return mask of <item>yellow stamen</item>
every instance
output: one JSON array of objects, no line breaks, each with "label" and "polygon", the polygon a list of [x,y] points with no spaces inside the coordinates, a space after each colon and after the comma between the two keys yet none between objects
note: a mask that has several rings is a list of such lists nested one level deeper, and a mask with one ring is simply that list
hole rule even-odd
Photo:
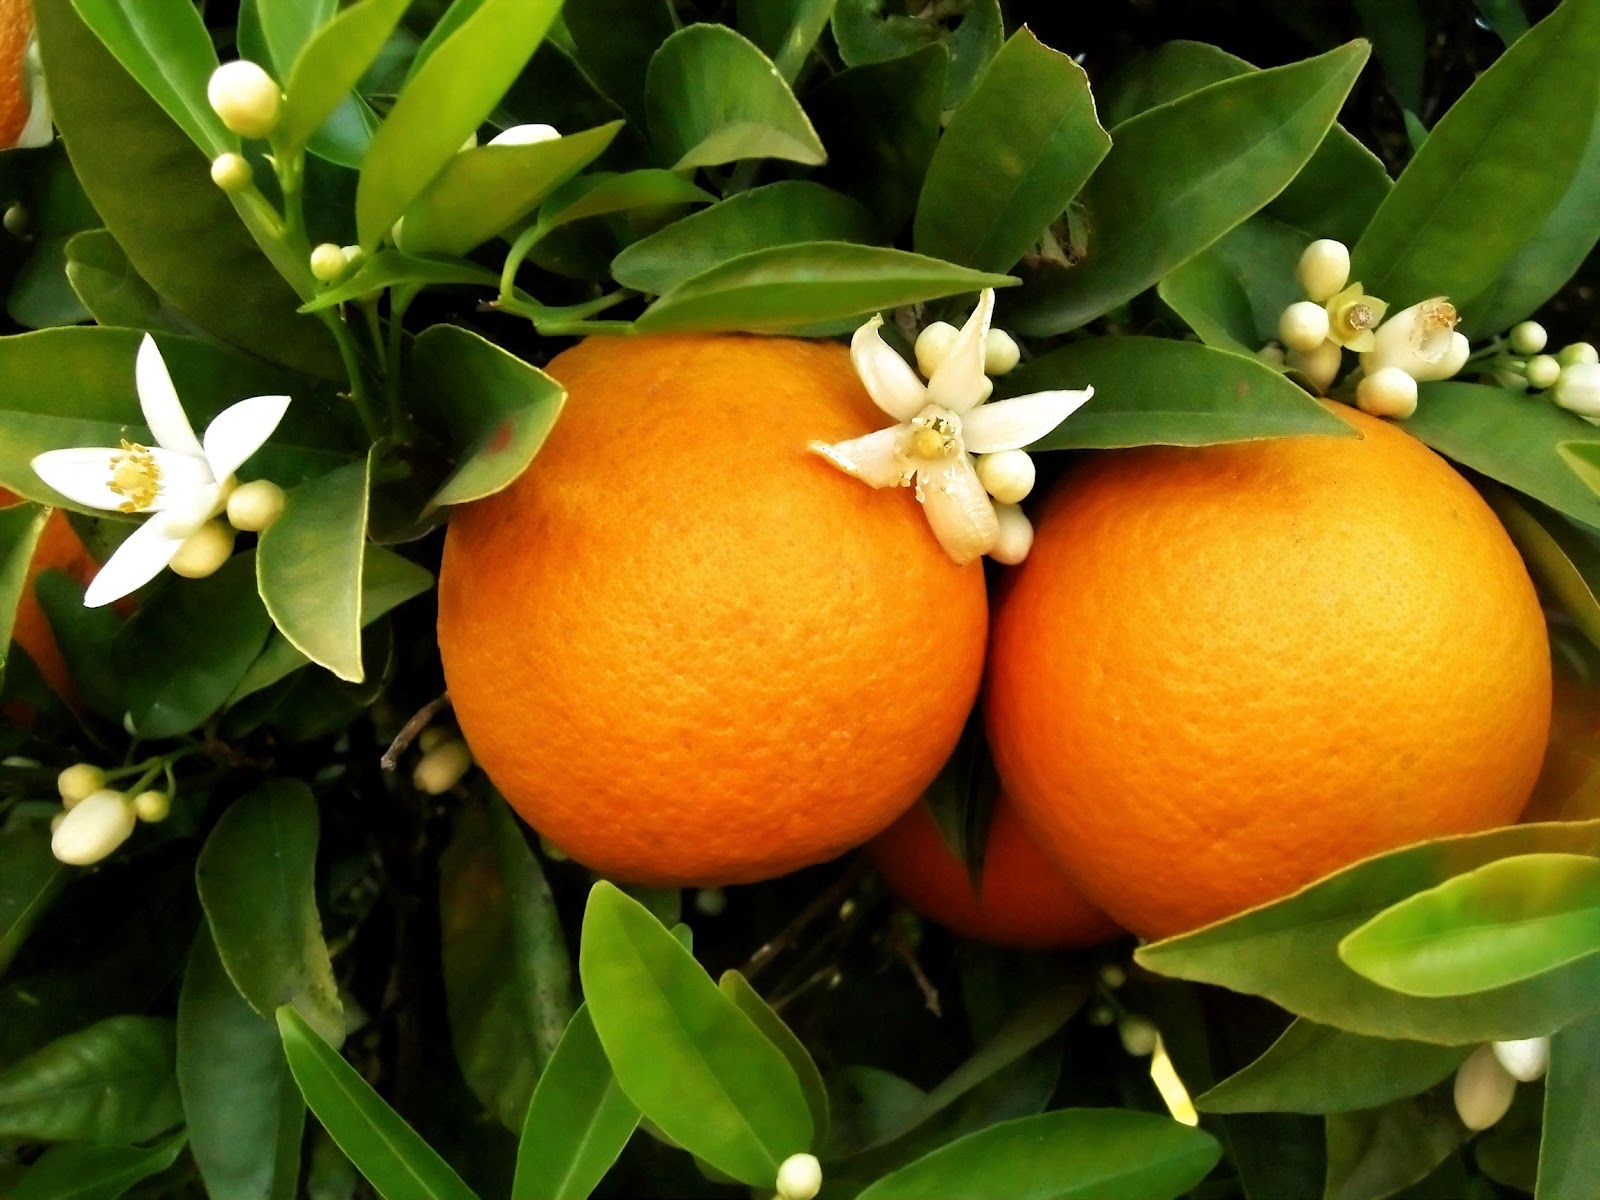
[{"label": "yellow stamen", "polygon": [[147,509],[157,500],[160,484],[160,469],[151,451],[142,445],[122,439],[121,452],[113,456],[110,463],[110,478],[108,485],[111,491],[124,499],[117,509],[124,513],[136,513]]},{"label": "yellow stamen", "polygon": [[958,428],[953,419],[942,415],[923,415],[912,420],[913,430],[910,440],[911,453],[916,457],[924,459],[935,459],[948,457],[956,451],[958,444],[957,436]]}]

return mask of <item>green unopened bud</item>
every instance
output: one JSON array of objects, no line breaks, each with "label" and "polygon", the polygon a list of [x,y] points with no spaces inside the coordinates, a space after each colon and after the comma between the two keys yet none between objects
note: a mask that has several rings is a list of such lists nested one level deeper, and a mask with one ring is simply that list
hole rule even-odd
[{"label": "green unopened bud", "polygon": [[1524,373],[1528,383],[1533,388],[1542,390],[1552,386],[1559,378],[1562,371],[1561,363],[1553,356],[1540,354],[1528,360]]},{"label": "green unopened bud", "polygon": [[21,237],[27,232],[29,224],[29,215],[25,206],[18,201],[7,206],[0,221],[7,232],[16,237]]},{"label": "green unopened bud", "polygon": [[1496,1059],[1509,1075],[1519,1082],[1530,1083],[1542,1077],[1548,1069],[1550,1056],[1550,1037],[1544,1036],[1525,1039],[1503,1041],[1492,1043],[1492,1049]]},{"label": "green unopened bud", "polygon": [[1124,1016],[1118,1023],[1118,1033],[1125,1051],[1134,1057],[1143,1057],[1153,1054],[1159,1040],[1159,1032],[1155,1024],[1145,1017],[1130,1014]]},{"label": "green unopened bud", "polygon": [[242,59],[220,65],[212,74],[207,84],[207,99],[228,130],[245,137],[266,138],[276,127],[281,113],[282,94],[277,84],[265,70],[256,63]]},{"label": "green unopened bud", "polygon": [[106,773],[102,768],[86,762],[80,762],[66,768],[59,773],[57,780],[58,792],[65,806],[70,809],[90,795],[106,787]]},{"label": "green unopened bud", "polygon": [[158,823],[166,819],[171,810],[171,798],[165,791],[155,790],[147,790],[136,795],[132,800],[133,808],[138,819],[147,823]]},{"label": "green unopened bud", "polygon": [[711,917],[719,916],[725,911],[727,904],[726,893],[720,888],[702,888],[696,892],[694,900],[694,907],[700,914]]},{"label": "green unopened bud", "polygon": [[1086,1019],[1091,1026],[1103,1028],[1111,1026],[1116,1020],[1116,1012],[1108,1005],[1100,1004],[1090,1009]]},{"label": "green unopened bud", "polygon": [[214,184],[226,192],[236,192],[250,186],[253,180],[253,172],[250,164],[242,155],[230,152],[219,155],[211,164],[211,177]]},{"label": "green unopened bud", "polygon": [[1109,989],[1118,989],[1126,982],[1127,976],[1126,971],[1119,964],[1109,963],[1100,967],[1099,978],[1102,985]]},{"label": "green unopened bud", "polygon": [[1576,342],[1563,347],[1556,356],[1562,367],[1600,363],[1600,353],[1593,344],[1585,342]]},{"label": "green unopened bud", "polygon": [[310,256],[310,269],[314,278],[323,283],[331,283],[342,275],[348,264],[343,250],[340,246],[330,243],[322,243],[312,249]]},{"label": "green unopened bud", "polygon": [[169,565],[174,572],[187,578],[204,578],[215,573],[231,556],[234,544],[234,531],[221,521],[211,519],[182,542]]},{"label": "green unopened bud", "polygon": [[1543,326],[1533,321],[1523,321],[1512,328],[1508,335],[1508,342],[1513,353],[1526,356],[1538,354],[1544,350],[1548,340],[1548,334]]}]

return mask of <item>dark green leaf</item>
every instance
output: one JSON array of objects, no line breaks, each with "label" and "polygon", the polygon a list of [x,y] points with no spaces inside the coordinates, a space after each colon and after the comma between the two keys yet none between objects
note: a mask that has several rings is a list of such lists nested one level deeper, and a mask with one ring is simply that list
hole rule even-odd
[{"label": "dark green leaf", "polygon": [[1476,6],[1486,21],[1506,45],[1510,45],[1528,31],[1529,24],[1520,0],[1476,0]]},{"label": "dark green leaf", "polygon": [[1357,1112],[1331,1114],[1327,1119],[1327,1171],[1324,1200],[1384,1200],[1431,1175],[1467,1138],[1467,1133],[1452,1109],[1448,1097],[1432,1094],[1401,1100],[1381,1108]]},{"label": "dark green leaf", "polygon": [[718,982],[719,988],[763,1033],[782,1053],[793,1069],[799,1081],[812,1117],[815,1143],[822,1144],[826,1142],[830,1125],[829,1104],[826,1086],[813,1058],[799,1039],[779,1015],[738,971],[730,970],[723,973]]},{"label": "dark green leaf", "polygon": [[578,221],[625,211],[710,202],[715,198],[682,177],[666,170],[645,169],[619,174],[598,173],[579,177],[553,194],[542,207],[538,221],[545,230],[553,230]]},{"label": "dark green leaf", "polygon": [[89,709],[107,719],[119,721],[128,708],[125,698],[127,681],[122,679],[112,661],[111,650],[124,622],[112,607],[90,609],[83,605],[85,586],[64,572],[48,571],[40,574],[35,581],[35,590],[78,693]]},{"label": "dark green leaf", "polygon": [[1373,43],[1377,57],[1387,76],[1390,89],[1403,109],[1414,112],[1422,110],[1424,100],[1424,74],[1428,35],[1425,22],[1417,0],[1355,0],[1355,7],[1363,30]]},{"label": "dark green leaf", "polygon": [[186,1135],[181,1132],[149,1149],[130,1146],[101,1146],[68,1144],[51,1147],[33,1164],[10,1194],[11,1200],[115,1200],[135,1185],[170,1168],[183,1150]]},{"label": "dark green leaf", "polygon": [[[0,679],[3,675],[10,652],[15,616],[29,582],[29,570],[37,545],[52,511],[44,506],[14,505],[0,509]],[[11,956],[0,949],[0,971]],[[0,931],[0,947],[6,946],[7,936]],[[4,930],[4,918],[0,916],[0,930]]]},{"label": "dark green leaf", "polygon": [[343,1036],[343,1014],[316,907],[315,878],[318,814],[315,800],[308,788],[297,780],[273,780],[233,803],[215,826],[196,863],[196,884],[219,956],[236,989],[258,1014],[271,1015],[281,1006],[293,1006],[330,1038]]},{"label": "dark green leaf", "polygon": [[338,0],[255,0],[257,17],[270,58],[280,78],[287,75],[302,49],[322,27],[333,18],[338,8]]},{"label": "dark green leaf", "polygon": [[1199,337],[1206,346],[1246,355],[1252,354],[1259,343],[1250,297],[1214,246],[1196,256],[1163,278],[1158,285],[1158,295]]},{"label": "dark green leaf", "polygon": [[100,325],[154,330],[175,328],[182,319],[165,306],[160,297],[134,270],[126,255],[109,231],[100,229],[82,232],[69,239],[66,246],[66,275],[72,287],[87,310]]},{"label": "dark green leaf", "polygon": [[740,31],[771,58],[784,80],[792,84],[821,33],[827,26],[836,0],[739,0],[737,7],[737,23]]},{"label": "dark green leaf", "polygon": [[645,110],[645,77],[651,57],[677,27],[676,17],[668,0],[583,0],[562,14],[584,69],[617,104],[627,111],[637,124],[642,124]]},{"label": "dark green leaf", "polygon": [[[365,0],[344,10],[310,36],[292,56],[292,68],[284,68],[286,80],[283,111],[273,138],[280,153],[292,156],[304,147],[342,104],[350,104],[350,94],[393,32],[410,0]],[[277,9],[285,9],[284,0],[278,0]],[[329,15],[335,6],[327,4]],[[326,0],[313,0],[320,6]]]},{"label": "dark green leaf", "polygon": [[[887,10],[881,0],[838,0],[830,22],[842,60],[851,68],[884,62],[935,44],[945,51],[951,65],[944,85],[943,106],[956,107],[967,97],[986,66],[1001,48],[1004,38],[1003,17],[998,0],[963,0],[926,9],[914,16]],[[960,19],[952,31],[939,22],[952,16]]]},{"label": "dark green leaf", "polygon": [[1503,489],[1486,490],[1485,495],[1521,553],[1531,575],[1559,604],[1577,627],[1596,647],[1600,649],[1600,598],[1596,590],[1600,583],[1600,547],[1588,536],[1556,514],[1517,502]]},{"label": "dark green leaf", "polygon": [[90,315],[72,288],[66,270],[68,237],[54,237],[37,240],[28,258],[16,275],[6,300],[6,312],[19,325],[34,329],[50,328],[77,324],[87,320]]},{"label": "dark green leaf", "polygon": [[1546,1078],[1543,1133],[1539,1143],[1536,1200],[1585,1200],[1593,1195],[1596,1181],[1600,1179],[1600,1016],[1591,1015],[1556,1032],[1551,1038],[1549,1071]]},{"label": "dark green leaf", "polygon": [[51,1042],[0,1073],[0,1136],[47,1141],[86,1141],[104,1144],[142,1142],[182,1123],[182,1111],[173,1072],[174,1038],[172,1022],[152,1017],[124,1016],[111,1018]]},{"label": "dark green leaf", "polygon": [[385,248],[366,259],[348,279],[320,293],[302,307],[302,311],[313,312],[372,295],[384,289],[404,285],[433,287],[457,285],[464,286],[480,286],[498,289],[500,280],[496,273],[470,262],[414,256]]},{"label": "dark green leaf", "polygon": [[43,827],[19,823],[0,832],[0,975],[4,975],[18,952],[65,882],[66,870],[51,852],[48,832]]}]

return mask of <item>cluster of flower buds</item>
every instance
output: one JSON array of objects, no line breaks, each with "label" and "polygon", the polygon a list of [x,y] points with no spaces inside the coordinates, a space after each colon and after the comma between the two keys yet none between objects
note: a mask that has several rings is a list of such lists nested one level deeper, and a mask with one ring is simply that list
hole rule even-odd
[{"label": "cluster of flower buds", "polygon": [[107,771],[93,764],[80,762],[64,769],[58,776],[57,787],[64,809],[52,819],[52,852],[58,860],[69,865],[86,866],[99,862],[115,851],[129,838],[139,821],[154,823],[166,819],[172,802],[166,791],[144,790],[132,795],[108,786]]},{"label": "cluster of flower buds", "polygon": [[339,279],[364,258],[364,251],[357,245],[340,246],[333,243],[321,243],[312,249],[309,259],[310,272],[319,283],[330,284]]},{"label": "cluster of flower buds", "polygon": [[1592,343],[1573,342],[1553,353],[1547,353],[1548,333],[1541,324],[1524,320],[1509,331],[1503,350],[1489,361],[1489,378],[1499,386],[1515,391],[1542,391],[1557,405],[1572,412],[1593,424],[1600,424],[1600,354]]},{"label": "cluster of flower buds", "polygon": [[208,520],[182,542],[169,564],[174,572],[186,578],[199,579],[213,574],[227,562],[233,553],[236,532],[262,532],[275,521],[285,507],[286,495],[282,488],[267,479],[234,485],[228,492],[224,511],[226,521],[219,518]]},{"label": "cluster of flower buds", "polygon": [[417,742],[422,754],[413,772],[413,783],[417,790],[430,795],[444,794],[454,788],[474,765],[473,757],[465,741],[457,734],[441,726],[433,726],[423,731]]},{"label": "cluster of flower buds", "polygon": [[1458,1068],[1454,1082],[1454,1099],[1458,1115],[1465,1126],[1472,1131],[1484,1130],[1498,1122],[1510,1108],[1517,1083],[1531,1083],[1542,1077],[1548,1068],[1550,1052],[1550,1040],[1547,1036],[1526,1039],[1496,1042],[1479,1046]]}]

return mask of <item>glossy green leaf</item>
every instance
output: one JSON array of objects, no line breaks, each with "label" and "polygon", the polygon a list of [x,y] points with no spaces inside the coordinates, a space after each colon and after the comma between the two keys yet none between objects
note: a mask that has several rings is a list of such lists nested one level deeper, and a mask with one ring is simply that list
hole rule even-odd
[{"label": "glossy green leaf", "polygon": [[338,0],[255,0],[255,9],[270,59],[280,78],[286,76],[304,47],[321,28],[328,24],[338,10]]},{"label": "glossy green leaf", "polygon": [[1209,345],[1251,353],[1276,337],[1279,318],[1285,306],[1303,297],[1293,274],[1307,242],[1307,235],[1264,214],[1257,214],[1161,280],[1157,294]]},{"label": "glossy green leaf", "polygon": [[1196,334],[1205,345],[1243,355],[1252,354],[1258,342],[1250,297],[1224,261],[1213,249],[1203,252],[1167,275],[1158,285],[1158,295]]},{"label": "glossy green leaf", "polygon": [[718,979],[718,988],[751,1020],[783,1055],[793,1069],[799,1081],[812,1117],[815,1141],[820,1145],[826,1142],[830,1125],[829,1102],[826,1086],[814,1060],[803,1044],[781,1017],[739,971],[729,969]]},{"label": "glossy green leaf", "polygon": [[216,1200],[296,1200],[306,1106],[292,1078],[277,1030],[242,998],[225,972],[208,928],[201,929],[189,959],[178,1001],[176,1066],[190,1148],[209,1196]]},{"label": "glossy green leaf", "polygon": [[308,787],[296,780],[279,778],[232,802],[207,839],[196,863],[196,885],[219,956],[234,986],[257,1013],[270,1017],[280,1006],[291,1005],[331,1038],[343,1036],[342,1010],[316,905],[315,875],[318,822],[317,804]]},{"label": "glossy green leaf", "polygon": [[51,328],[79,324],[90,316],[71,287],[66,274],[66,236],[37,239],[29,256],[16,275],[6,299],[6,313],[18,324],[31,329]]},{"label": "glossy green leaf", "polygon": [[715,198],[680,175],[661,169],[643,169],[617,174],[597,173],[581,176],[553,193],[542,207],[537,222],[547,230],[554,230],[579,221],[626,211],[712,202]]},{"label": "glossy green leaf", "polygon": [[1515,543],[1535,580],[1556,600],[1578,628],[1599,649],[1600,642],[1600,547],[1593,539],[1556,514],[1543,509],[1536,512],[1501,489],[1486,491],[1486,497]]},{"label": "glossy green leaf", "polygon": [[[998,0],[959,0],[915,17],[895,11],[878,0],[837,0],[831,20],[831,29],[842,60],[851,68],[880,63],[935,45],[944,51],[951,66],[944,82],[943,107],[956,107],[968,96],[986,66],[1000,50],[1004,40],[1003,16]],[[959,19],[951,29],[936,18]]]},{"label": "glossy green leaf", "polygon": [[1403,424],[1406,430],[1446,457],[1544,503],[1572,519],[1592,527],[1600,526],[1600,497],[1572,471],[1561,448],[1574,443],[1592,443],[1600,448],[1600,433],[1573,414],[1536,398],[1498,388],[1466,383],[1444,382],[1422,385],[1417,412]]},{"label": "glossy green leaf", "polygon": [[1537,853],[1503,859],[1467,872],[1391,906],[1340,941],[1339,956],[1350,968],[1384,986],[1412,996],[1441,997],[1483,992],[1537,976],[1600,951],[1600,857],[1558,853]]},{"label": "glossy green leaf", "polygon": [[648,1118],[684,1149],[751,1187],[772,1187],[781,1161],[811,1148],[814,1129],[801,1085],[784,1056],[733,1002],[721,993],[689,953],[643,906],[609,883],[600,882],[591,890],[580,943],[580,975],[594,1025],[623,1092]]},{"label": "glossy green leaf", "polygon": [[1546,1078],[1543,1129],[1539,1147],[1535,1200],[1584,1200],[1593,1194],[1596,1180],[1600,1180],[1600,1016],[1591,1015],[1552,1034],[1549,1066]]},{"label": "glossy green leaf", "polygon": [[[1036,445],[1040,449],[1117,448],[1150,444],[1203,445],[1295,435],[1355,436],[1349,426],[1278,372],[1252,358],[1194,343],[1143,337],[1106,337],[1072,343],[1034,359],[1005,377],[996,391],[1003,395],[1020,395],[1043,390],[1095,388],[1094,397]],[[1175,377],[1186,381],[1182,390],[1171,387]]]},{"label": "glossy green leaf", "polygon": [[295,1008],[285,1005],[277,1010],[276,1018],[291,1071],[310,1109],[345,1154],[384,1200],[477,1200],[455,1171],[406,1123],[303,1017]]},{"label": "glossy green leaf", "polygon": [[1432,296],[1447,295],[1466,314],[1561,202],[1587,151],[1600,101],[1592,64],[1600,52],[1600,11],[1593,4],[1568,2],[1508,49],[1439,120],[1352,251],[1352,276],[1397,309]]},{"label": "glossy green leaf", "polygon": [[650,138],[663,163],[678,171],[754,158],[777,158],[815,166],[827,156],[808,118],[775,67],[760,50],[729,27],[712,24],[694,24],[671,34],[651,58],[646,79],[645,105]]},{"label": "glossy green leaf", "polygon": [[498,274],[470,262],[405,254],[397,250],[384,249],[364,260],[354,274],[337,285],[319,293],[302,307],[303,312],[313,312],[365,297],[382,289],[403,286],[431,287],[452,286],[480,286],[498,290],[500,280]]},{"label": "glossy green leaf", "polygon": [[617,104],[641,125],[645,111],[645,77],[651,57],[678,26],[669,0],[584,0],[562,13],[583,68]]},{"label": "glossy green leaf", "polygon": [[1155,972],[1262,996],[1306,1019],[1363,1034],[1452,1045],[1539,1036],[1593,1011],[1593,997],[1600,989],[1600,956],[1590,955],[1538,977],[1485,992],[1449,998],[1417,998],[1390,991],[1356,973],[1341,960],[1337,948],[1344,937],[1393,904],[1485,864],[1524,854],[1600,854],[1600,820],[1531,824],[1423,842],[1357,863],[1284,899],[1191,933],[1141,947],[1134,957]]},{"label": "glossy green leaf", "polygon": [[1257,1112],[1334,1113],[1379,1107],[1426,1090],[1451,1074],[1469,1054],[1471,1048],[1367,1037],[1297,1019],[1258,1059],[1195,1099],[1203,1112],[1220,1113]]},{"label": "glossy green leaf", "polygon": [[1375,53],[1387,79],[1389,88],[1402,109],[1413,112],[1421,111],[1425,99],[1423,78],[1426,60],[1428,31],[1417,0],[1353,0],[1363,31],[1374,44]]},{"label": "glossy green leaf", "polygon": [[0,832],[0,976],[4,975],[19,951],[66,881],[67,869],[51,854],[48,831],[40,826],[19,823]]},{"label": "glossy green leaf", "polygon": [[884,1178],[860,1193],[859,1200],[945,1200],[957,1196],[1004,1196],[1009,1200],[1171,1200],[1182,1195],[1207,1175],[1221,1158],[1221,1148],[1209,1134],[1149,1113],[1109,1109],[1066,1109],[998,1124],[956,1140]]},{"label": "glossy green leaf", "polygon": [[1426,1178],[1460,1146],[1469,1135],[1456,1116],[1448,1096],[1435,1093],[1401,1100],[1380,1108],[1356,1112],[1332,1114],[1327,1119],[1327,1171],[1323,1200],[1385,1200]]},{"label": "glossy green leaf", "polygon": [[125,253],[108,231],[100,229],[82,232],[69,239],[66,246],[66,272],[69,282],[86,309],[100,325],[156,330],[176,328],[182,321],[134,270]]},{"label": "glossy green leaf", "polygon": [[[29,582],[29,569],[36,548],[51,513],[48,507],[18,504],[0,509],[0,679],[2,679],[12,643],[11,639],[17,610]],[[0,947],[6,944],[7,936],[4,932],[4,917],[0,915]],[[8,961],[9,956],[0,948],[0,964]]]},{"label": "glossy green leaf", "polygon": [[777,246],[813,241],[868,243],[874,240],[873,218],[858,202],[816,183],[796,180],[776,183],[737,194],[670,225],[624,249],[612,263],[612,277],[623,286],[660,295],[696,275],[746,253]]},{"label": "glossy green leaf", "polygon": [[586,1005],[578,1007],[535,1088],[519,1143],[511,1200],[586,1200],[624,1149],[639,1121],[639,1111],[623,1093],[614,1076]]},{"label": "glossy green leaf", "polygon": [[982,270],[1008,271],[1038,243],[1041,235],[1064,211],[1112,145],[1097,119],[1086,73],[1070,57],[1044,45],[1024,27],[1008,41],[980,79],[974,91],[950,119],[932,157],[916,212],[912,244],[918,252]]},{"label": "glossy green leaf", "polygon": [[123,677],[127,717],[138,736],[151,739],[175,736],[196,729],[220,709],[266,641],[271,624],[256,592],[253,553],[235,554],[217,573],[200,580],[169,580],[159,602],[144,606],[122,626],[110,648],[112,667]]},{"label": "glossy green leaf", "polygon": [[1080,194],[1091,233],[1082,262],[1039,272],[1002,318],[1028,334],[1050,334],[1075,329],[1136,295],[1212,243],[1280,193],[1308,161],[1329,130],[1367,56],[1367,45],[1358,41],[1309,60],[1224,80],[1118,125],[1113,147]]},{"label": "glossy green leaf", "polygon": [[185,1144],[185,1134],[180,1133],[148,1149],[132,1146],[98,1146],[72,1143],[50,1147],[36,1160],[10,1194],[11,1200],[115,1200],[137,1184],[168,1169],[175,1163]]},{"label": "glossy green leaf", "polygon": [[1520,0],[1475,0],[1477,8],[1488,24],[1508,47],[1529,30],[1529,23]]},{"label": "glossy green leaf", "polygon": [[525,145],[483,145],[459,152],[407,211],[401,241],[407,252],[460,255],[506,231],[533,211],[549,194],[600,155],[620,130],[620,121],[549,141]]},{"label": "glossy green leaf", "polygon": [[122,1016],[110,1018],[51,1042],[0,1072],[0,1136],[47,1141],[86,1141],[104,1144],[140,1142],[169,1130],[183,1122],[173,1070],[174,1040],[172,1022],[152,1017]]},{"label": "glossy green leaf", "polygon": [[1010,277],[974,271],[903,251],[838,242],[806,242],[745,254],[683,282],[661,297],[634,323],[641,333],[723,330],[785,332],[828,323],[837,324],[903,305],[1009,285]]},{"label": "glossy green leaf", "polygon": [[370,253],[400,216],[449,163],[465,141],[483,123],[533,54],[560,8],[560,0],[483,0],[466,20],[435,50],[407,83],[373,140],[363,163],[355,202],[360,244]]},{"label": "glossy green leaf", "polygon": [[740,32],[772,59],[784,81],[792,84],[822,32],[828,25],[836,0],[739,0],[737,7],[737,22]]},{"label": "glossy green leaf", "polygon": [[109,720],[119,720],[128,710],[125,695],[127,682],[119,675],[110,652],[124,623],[112,607],[92,609],[84,607],[85,586],[64,572],[52,571],[41,572],[34,582],[35,591],[75,686],[87,709]]},{"label": "glossy green leaf", "polygon": [[[307,145],[322,125],[348,100],[354,88],[392,34],[410,0],[362,0],[339,13],[315,31],[292,56],[292,67],[285,69],[285,96],[280,121],[273,138],[281,153],[292,155]],[[279,0],[274,8],[292,10],[300,6]],[[319,8],[325,0],[315,0]]]}]

